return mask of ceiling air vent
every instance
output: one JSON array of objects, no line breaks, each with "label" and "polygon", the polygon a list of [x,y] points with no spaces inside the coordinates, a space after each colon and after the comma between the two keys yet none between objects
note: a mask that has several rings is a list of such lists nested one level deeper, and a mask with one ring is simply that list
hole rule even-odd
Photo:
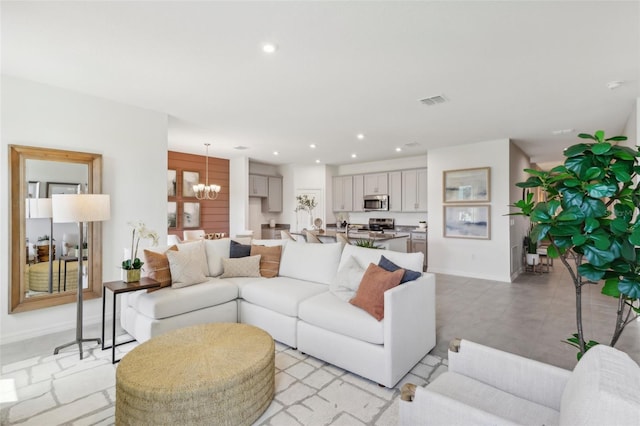
[{"label": "ceiling air vent", "polygon": [[232,147],[237,150],[244,150],[248,149],[248,147],[240,145]]},{"label": "ceiling air vent", "polygon": [[421,145],[417,142],[412,142],[404,144],[404,147],[410,148],[414,148],[419,146]]},{"label": "ceiling air vent", "polygon": [[420,100],[420,102],[426,105],[431,106],[441,104],[447,101],[447,99],[442,95],[438,95],[426,98]]}]

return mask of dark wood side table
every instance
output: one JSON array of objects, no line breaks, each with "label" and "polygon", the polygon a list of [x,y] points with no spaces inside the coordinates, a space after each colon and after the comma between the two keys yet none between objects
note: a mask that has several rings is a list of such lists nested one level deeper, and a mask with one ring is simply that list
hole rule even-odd
[{"label": "dark wood side table", "polygon": [[[135,341],[135,339],[129,340],[124,342],[116,343],[116,303],[118,294],[136,291],[146,289],[156,288],[160,287],[160,283],[157,281],[147,277],[142,277],[139,282],[126,283],[120,280],[118,281],[107,282],[103,284],[102,317],[102,350],[108,349],[112,349],[112,365],[120,361],[115,359],[115,348],[118,346]],[[112,335],[111,346],[105,346],[105,318],[106,296],[106,290],[109,289],[113,295],[113,308]]]}]

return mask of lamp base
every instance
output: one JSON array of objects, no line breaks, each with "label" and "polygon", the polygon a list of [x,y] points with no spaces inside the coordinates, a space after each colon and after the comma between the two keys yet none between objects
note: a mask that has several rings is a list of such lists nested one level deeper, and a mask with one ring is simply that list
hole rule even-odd
[{"label": "lamp base", "polygon": [[89,338],[87,339],[77,339],[73,341],[57,347],[54,350],[54,355],[58,354],[60,349],[61,349],[77,344],[79,349],[79,354],[81,361],[83,358],[82,342],[88,342],[95,341],[99,346],[101,343],[101,339],[99,338]]}]

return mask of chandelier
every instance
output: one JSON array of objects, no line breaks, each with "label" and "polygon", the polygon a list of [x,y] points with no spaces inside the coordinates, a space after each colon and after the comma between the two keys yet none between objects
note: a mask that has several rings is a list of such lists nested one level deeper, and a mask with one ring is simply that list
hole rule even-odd
[{"label": "chandelier", "polygon": [[206,150],[205,179],[205,184],[200,183],[192,186],[195,193],[195,197],[199,200],[214,200],[218,197],[221,187],[218,185],[213,184],[209,185],[208,176],[208,152],[210,144],[205,142]]}]

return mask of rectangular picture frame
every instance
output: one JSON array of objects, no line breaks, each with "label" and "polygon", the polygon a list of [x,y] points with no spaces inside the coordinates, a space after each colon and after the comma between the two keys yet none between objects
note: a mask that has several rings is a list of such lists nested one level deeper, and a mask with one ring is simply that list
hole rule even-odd
[{"label": "rectangular picture frame", "polygon": [[40,198],[40,182],[38,181],[28,181],[27,194],[27,198]]},{"label": "rectangular picture frame", "polygon": [[51,198],[52,195],[59,194],[81,194],[81,184],[77,183],[48,182],[46,185],[47,189],[47,198]]},{"label": "rectangular picture frame", "polygon": [[443,236],[447,238],[486,239],[490,239],[490,205],[445,205],[443,208]]},{"label": "rectangular picture frame", "polygon": [[167,178],[167,191],[168,197],[176,197],[177,195],[177,172],[178,171],[169,169],[168,171]]},{"label": "rectangular picture frame", "polygon": [[169,201],[167,205],[168,208],[167,213],[168,224],[168,228],[177,228],[177,202],[173,201]]},{"label": "rectangular picture frame", "polygon": [[490,167],[477,168],[453,170],[443,171],[443,203],[481,203],[490,201]]},{"label": "rectangular picture frame", "polygon": [[199,172],[187,171],[182,171],[182,197],[195,197],[195,193],[192,186],[199,184]]},{"label": "rectangular picture frame", "polygon": [[182,229],[194,228],[200,228],[200,203],[196,202],[183,202],[183,224]]}]

